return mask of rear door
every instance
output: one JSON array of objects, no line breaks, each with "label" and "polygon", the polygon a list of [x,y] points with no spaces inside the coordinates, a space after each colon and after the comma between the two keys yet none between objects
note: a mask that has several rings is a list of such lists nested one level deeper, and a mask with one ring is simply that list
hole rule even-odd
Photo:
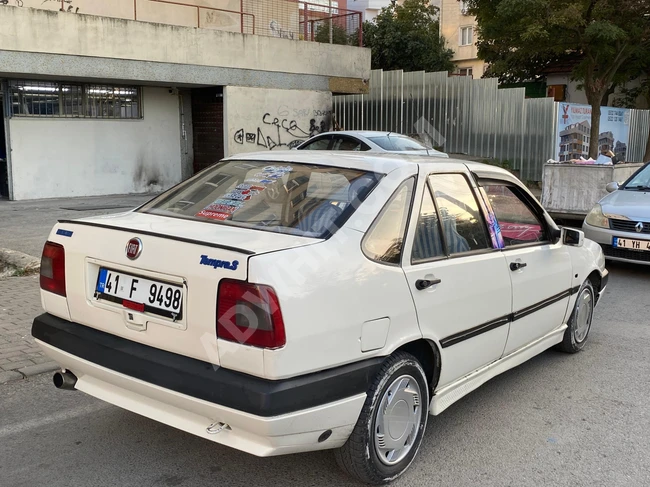
[{"label": "rear door", "polygon": [[482,183],[482,187],[498,221],[504,245],[503,255],[506,259],[513,290],[512,313],[512,321],[504,356],[542,337],[563,324],[571,294],[572,266],[569,251],[562,243],[552,243],[549,232],[541,209],[531,196],[516,184],[496,181]]},{"label": "rear door", "polygon": [[433,339],[440,344],[443,364],[439,385],[443,386],[499,358],[503,351],[508,335],[508,317],[511,307],[511,285],[504,257],[493,241],[485,222],[485,211],[476,196],[474,183],[466,172],[422,175],[407,242],[406,255],[411,257],[403,260],[403,266],[416,307],[420,328],[425,338]]}]

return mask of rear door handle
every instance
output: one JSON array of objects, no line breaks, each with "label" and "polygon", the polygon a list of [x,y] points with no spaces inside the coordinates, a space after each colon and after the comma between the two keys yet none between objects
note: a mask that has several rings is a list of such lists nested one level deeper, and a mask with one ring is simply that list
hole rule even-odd
[{"label": "rear door handle", "polygon": [[512,271],[516,271],[522,268],[527,266],[527,264],[522,262],[511,262],[510,265],[510,270]]},{"label": "rear door handle", "polygon": [[433,279],[429,280],[419,279],[415,282],[415,287],[419,290],[423,290],[428,288],[434,285],[441,283],[441,279]]}]

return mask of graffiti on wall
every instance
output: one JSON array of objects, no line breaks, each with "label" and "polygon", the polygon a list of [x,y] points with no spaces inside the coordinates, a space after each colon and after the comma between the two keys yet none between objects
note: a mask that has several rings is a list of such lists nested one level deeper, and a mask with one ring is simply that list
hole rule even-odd
[{"label": "graffiti on wall", "polygon": [[276,20],[272,20],[269,24],[269,29],[272,35],[276,37],[294,40],[295,36],[293,32],[283,29],[281,25]]},{"label": "graffiti on wall", "polygon": [[[234,142],[240,145],[254,144],[260,148],[269,150],[278,149],[292,149],[311,137],[329,130],[332,114],[331,110],[297,109],[290,111],[286,105],[277,110],[278,116],[273,116],[267,112],[261,117],[259,125],[253,130],[248,130],[241,128],[234,133]],[[308,124],[303,121],[309,120]]]},{"label": "graffiti on wall", "polygon": [[21,7],[23,7],[23,0],[0,0],[0,5],[7,5],[11,3],[16,6]]}]

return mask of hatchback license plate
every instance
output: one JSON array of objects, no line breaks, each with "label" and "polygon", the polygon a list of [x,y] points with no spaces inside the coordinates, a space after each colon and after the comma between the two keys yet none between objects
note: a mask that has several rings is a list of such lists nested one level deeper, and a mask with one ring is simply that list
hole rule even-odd
[{"label": "hatchback license plate", "polygon": [[104,268],[100,268],[96,289],[98,297],[120,304],[128,308],[152,313],[171,318],[175,321],[182,317],[183,290],[181,286],[175,285],[118,272]]},{"label": "hatchback license plate", "polygon": [[613,246],[619,248],[623,248],[635,250],[646,251],[650,251],[650,241],[630,239],[629,238],[613,237]]}]

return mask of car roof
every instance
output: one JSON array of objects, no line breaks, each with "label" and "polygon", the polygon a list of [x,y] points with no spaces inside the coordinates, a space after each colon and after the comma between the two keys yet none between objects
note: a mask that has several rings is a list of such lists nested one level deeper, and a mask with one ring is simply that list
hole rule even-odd
[{"label": "car roof", "polygon": [[359,130],[355,131],[337,131],[325,132],[318,135],[342,135],[359,136],[367,138],[370,137],[385,136],[389,135],[396,136],[404,136],[406,135],[397,132],[379,131],[370,131]]},{"label": "car roof", "polygon": [[342,151],[301,151],[297,150],[277,151],[268,151],[236,154],[225,159],[228,160],[238,160],[261,161],[273,163],[297,163],[314,164],[345,168],[349,168],[382,173],[389,173],[398,168],[415,164],[430,166],[425,169],[435,172],[438,165],[444,164],[446,168],[454,165],[465,166],[482,178],[496,177],[513,181],[521,184],[510,172],[498,167],[480,163],[456,159],[398,153],[390,153]]}]

